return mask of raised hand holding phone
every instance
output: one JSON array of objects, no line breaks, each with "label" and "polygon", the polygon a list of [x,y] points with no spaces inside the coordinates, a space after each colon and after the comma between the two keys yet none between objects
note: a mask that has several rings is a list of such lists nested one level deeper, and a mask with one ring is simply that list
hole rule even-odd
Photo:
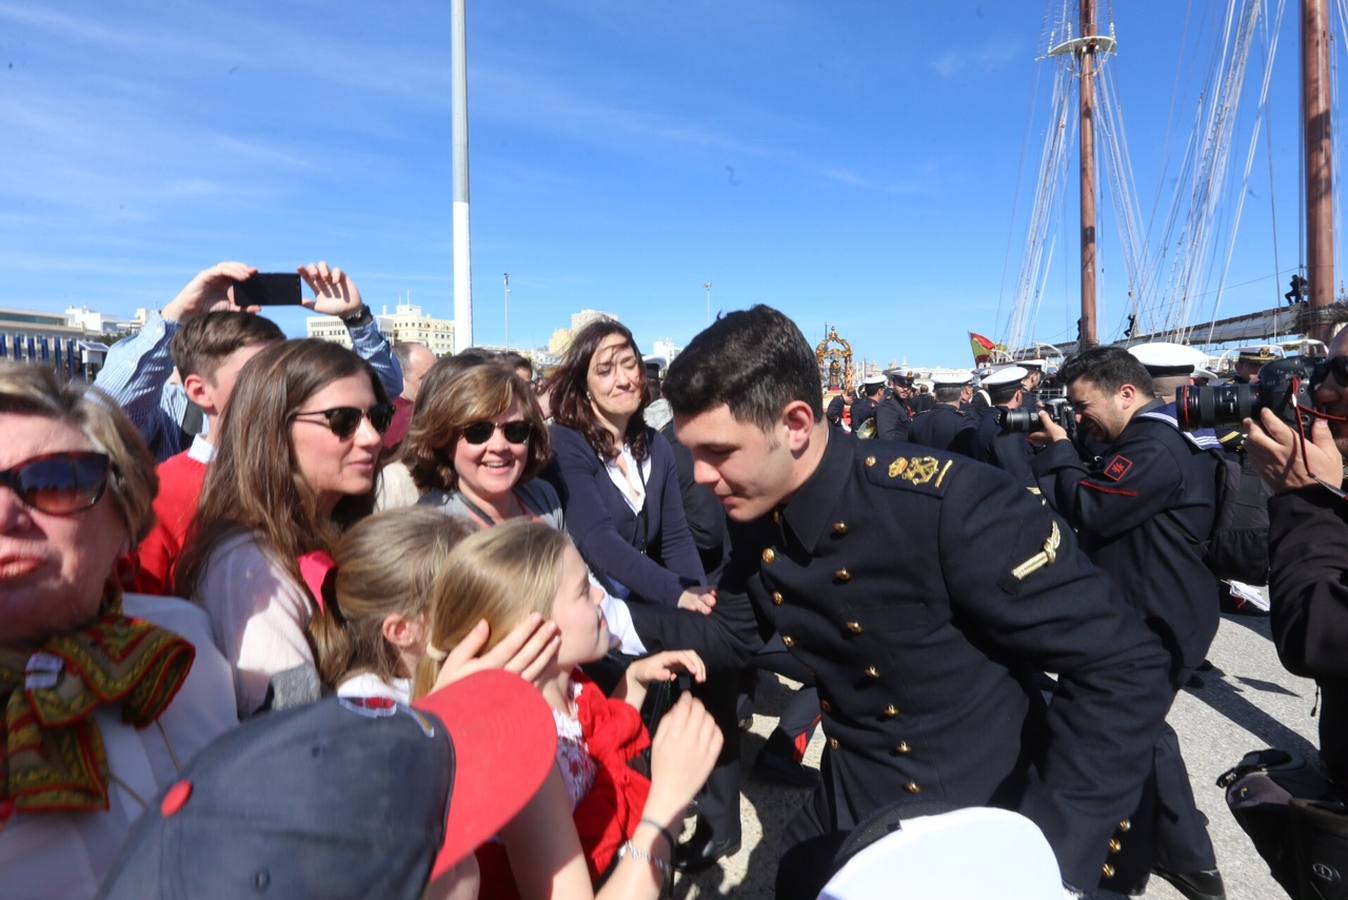
[{"label": "raised hand holding phone", "polygon": [[196,274],[162,310],[162,317],[168,322],[181,322],[212,311],[229,310],[257,312],[258,306],[236,303],[232,289],[236,284],[256,275],[257,269],[239,262],[222,262]]},{"label": "raised hand holding phone", "polygon": [[300,301],[303,306],[316,312],[345,318],[357,314],[363,305],[361,295],[355,283],[347,274],[337,267],[330,268],[325,261],[299,267],[298,272],[314,293],[314,299]]}]

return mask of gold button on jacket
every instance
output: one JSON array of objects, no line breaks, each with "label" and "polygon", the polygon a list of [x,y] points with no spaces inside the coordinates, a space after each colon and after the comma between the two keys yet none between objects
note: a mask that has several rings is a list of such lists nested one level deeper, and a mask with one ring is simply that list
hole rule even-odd
[{"label": "gold button on jacket", "polygon": [[865,668],[864,673],[868,678],[875,679],[880,678],[880,673],[877,667],[872,665]]},{"label": "gold button on jacket", "polygon": [[782,642],[788,649],[794,647],[795,643],[795,639],[789,635],[782,635]]},{"label": "gold button on jacket", "polygon": [[853,634],[863,634],[863,629],[860,623],[855,621],[850,621],[846,623],[846,627],[849,632]]},{"label": "gold button on jacket", "polygon": [[783,595],[779,592],[774,591],[771,596],[773,604],[779,606],[784,603],[784,599]]},{"label": "gold button on jacket", "polygon": [[774,550],[770,547],[764,549],[761,556],[763,563],[769,565],[774,562],[776,555]]}]

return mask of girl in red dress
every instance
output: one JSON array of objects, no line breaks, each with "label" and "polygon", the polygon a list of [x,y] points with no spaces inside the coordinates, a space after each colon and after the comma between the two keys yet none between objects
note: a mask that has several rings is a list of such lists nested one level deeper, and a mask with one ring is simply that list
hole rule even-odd
[{"label": "girl in red dress", "polygon": [[[705,680],[705,666],[692,650],[662,652],[634,662],[609,698],[577,668],[603,657],[609,649],[609,635],[600,604],[603,592],[591,584],[584,561],[564,533],[542,524],[516,519],[467,537],[454,550],[432,589],[430,647],[418,670],[415,697],[431,690],[439,670],[435,663],[485,620],[492,635],[504,635],[534,612],[555,623],[561,639],[557,655],[534,680],[553,711],[558,731],[557,765],[571,803],[574,822],[593,882],[599,880],[614,864],[623,848],[643,826],[656,830],[668,845],[690,799],[682,785],[663,784],[658,770],[653,784],[628,764],[651,744],[638,712],[650,684],[672,680],[684,671],[700,682]],[[494,842],[479,850],[483,899],[518,896],[503,845]]]}]

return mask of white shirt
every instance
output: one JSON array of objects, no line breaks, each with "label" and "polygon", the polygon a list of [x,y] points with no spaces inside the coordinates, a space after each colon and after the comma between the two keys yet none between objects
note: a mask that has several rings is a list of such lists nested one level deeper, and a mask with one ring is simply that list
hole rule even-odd
[{"label": "white shirt", "polygon": [[[604,460],[604,464],[611,481],[617,486],[625,501],[634,513],[639,513],[644,505],[646,496],[646,482],[649,478],[651,463],[649,453],[639,466],[628,444],[624,444],[618,457],[611,460]],[[621,459],[622,467],[618,466]]]},{"label": "white shirt", "polygon": [[234,668],[234,684],[239,717],[247,718],[265,702],[271,675],[314,662],[305,631],[315,607],[307,589],[294,581],[290,574],[246,532],[222,541],[210,554],[194,597],[209,613],[215,645]]},{"label": "white shirt", "polygon": [[408,706],[411,702],[411,680],[406,678],[396,678],[387,682],[370,671],[346,678],[337,686],[336,693],[338,697],[377,697],[390,699]]},{"label": "white shirt", "polygon": [[110,773],[109,808],[106,812],[16,813],[0,827],[0,897],[30,900],[76,900],[94,897],[104,876],[116,862],[128,832],[145,809],[204,746],[237,724],[230,667],[213,645],[205,612],[179,598],[126,594],[122,602],[125,615],[143,618],[190,641],[196,649],[194,664],[175,697],[156,723],[139,730],[122,722],[119,709],[104,707],[94,713],[106,749]]}]

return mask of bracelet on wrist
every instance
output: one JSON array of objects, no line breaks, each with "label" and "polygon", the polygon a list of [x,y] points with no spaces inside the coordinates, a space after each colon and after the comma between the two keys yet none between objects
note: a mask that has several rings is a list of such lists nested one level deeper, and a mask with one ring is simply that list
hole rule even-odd
[{"label": "bracelet on wrist", "polygon": [[672,855],[676,847],[676,842],[674,837],[669,829],[652,819],[643,816],[639,821],[638,826],[643,825],[647,825],[657,829],[664,839]]},{"label": "bracelet on wrist", "polygon": [[343,322],[349,327],[354,327],[367,324],[373,320],[373,316],[368,306],[362,304],[358,311],[350,315],[342,317]]},{"label": "bracelet on wrist", "polygon": [[637,848],[632,841],[628,840],[621,845],[618,852],[618,857],[620,861],[627,856],[647,863],[665,878],[669,877],[671,870],[671,866],[669,862],[648,851]]}]

